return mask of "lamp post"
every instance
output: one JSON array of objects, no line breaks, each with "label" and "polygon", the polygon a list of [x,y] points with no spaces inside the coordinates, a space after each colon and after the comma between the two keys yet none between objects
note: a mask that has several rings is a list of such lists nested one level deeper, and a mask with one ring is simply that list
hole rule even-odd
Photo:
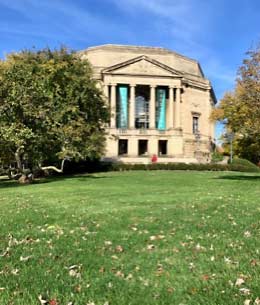
[{"label": "lamp post", "polygon": [[226,137],[230,144],[230,163],[234,162],[233,161],[233,144],[234,136],[235,136],[234,132],[230,131],[232,132],[227,133],[226,136]]}]

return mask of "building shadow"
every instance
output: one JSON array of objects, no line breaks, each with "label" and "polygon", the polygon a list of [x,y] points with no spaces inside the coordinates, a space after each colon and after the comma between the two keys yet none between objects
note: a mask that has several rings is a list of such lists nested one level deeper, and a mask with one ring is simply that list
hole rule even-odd
[{"label": "building shadow", "polygon": [[213,179],[230,180],[247,181],[255,181],[259,180],[260,182],[260,175],[249,175],[251,176],[247,175],[222,175],[224,176],[220,176]]}]

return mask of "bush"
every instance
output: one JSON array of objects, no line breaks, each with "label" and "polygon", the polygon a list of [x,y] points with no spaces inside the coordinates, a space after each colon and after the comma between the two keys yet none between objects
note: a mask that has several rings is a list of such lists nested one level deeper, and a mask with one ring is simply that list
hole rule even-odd
[{"label": "bush", "polygon": [[[67,175],[82,173],[89,173],[102,172],[117,171],[148,170],[146,171],[157,170],[180,170],[209,171],[229,171],[252,172],[260,172],[259,168],[248,160],[235,158],[232,164],[227,164],[209,163],[205,164],[195,163],[159,163],[139,164],[106,162],[102,162],[98,160],[89,160],[78,162],[69,162],[65,163],[64,174]],[[42,177],[47,174],[40,171],[34,171],[35,177]],[[56,173],[51,171],[51,175],[59,175]]]},{"label": "bush", "polygon": [[211,162],[214,163],[220,162],[223,161],[224,157],[223,154],[222,154],[218,152],[214,152],[213,154],[212,152],[211,158]]},{"label": "bush", "polygon": [[244,164],[222,164],[212,163],[208,164],[190,163],[191,164],[183,163],[160,163],[142,164],[116,163],[102,162],[97,171],[120,171],[143,170],[185,170],[208,171],[230,171],[253,172],[260,172],[259,168],[255,165],[251,166],[247,166]]},{"label": "bush", "polygon": [[229,163],[230,168],[234,171],[249,172],[260,172],[260,169],[253,163],[246,159],[238,158],[234,158],[232,161],[232,163]]},{"label": "bush", "polygon": [[201,164],[171,163],[161,163],[141,164],[119,163],[111,163],[103,162],[103,167],[104,171],[121,171],[142,170],[183,170],[214,171],[221,171],[230,170],[228,165],[216,164]]}]

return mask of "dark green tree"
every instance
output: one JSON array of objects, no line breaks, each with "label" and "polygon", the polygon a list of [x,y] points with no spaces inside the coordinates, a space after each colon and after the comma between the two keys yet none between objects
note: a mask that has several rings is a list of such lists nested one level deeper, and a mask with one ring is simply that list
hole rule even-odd
[{"label": "dark green tree", "polygon": [[[102,155],[105,143],[105,131],[104,126],[108,119],[108,111],[102,93],[93,77],[89,61],[81,59],[77,53],[68,51],[65,47],[58,50],[45,49],[38,51],[25,51],[9,54],[6,59],[0,62],[0,161],[5,167],[13,163],[20,174],[26,169],[40,168],[44,169],[49,168],[62,172],[64,160],[83,160],[87,158],[97,158]],[[62,164],[61,169],[57,168],[58,162]]]}]

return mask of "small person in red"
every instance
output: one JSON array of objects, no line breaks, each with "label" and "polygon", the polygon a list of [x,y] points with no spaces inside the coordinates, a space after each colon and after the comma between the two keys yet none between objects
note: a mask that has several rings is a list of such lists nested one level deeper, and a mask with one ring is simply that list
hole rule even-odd
[{"label": "small person in red", "polygon": [[157,155],[154,154],[151,159],[152,164],[153,163],[156,163],[158,159],[157,160]]}]

